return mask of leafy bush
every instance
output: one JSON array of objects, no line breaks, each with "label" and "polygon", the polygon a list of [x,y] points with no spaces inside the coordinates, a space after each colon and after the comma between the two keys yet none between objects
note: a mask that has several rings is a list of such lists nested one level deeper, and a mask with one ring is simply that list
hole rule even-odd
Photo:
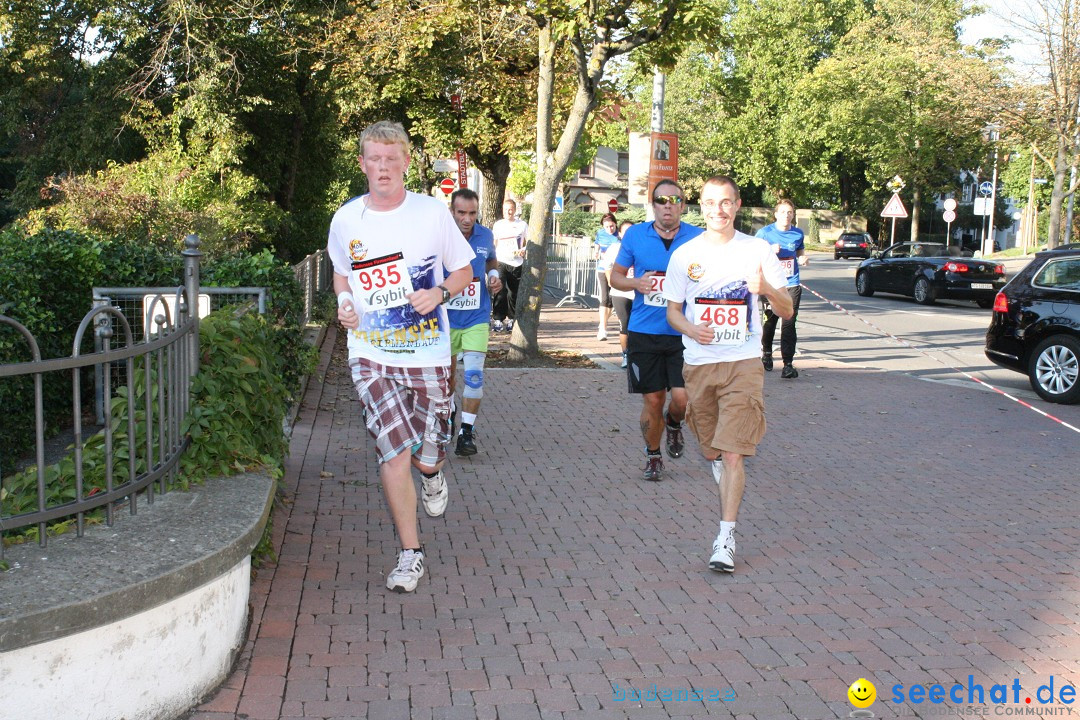
[{"label": "leafy bush", "polygon": [[171,150],[158,150],[141,161],[123,164],[112,164],[99,172],[52,178],[44,191],[53,202],[49,207],[29,212],[26,221],[32,231],[48,228],[65,229],[105,236],[125,242],[168,246],[192,231],[201,237],[205,252],[234,252],[250,248],[256,239],[273,233],[282,223],[283,213],[277,206],[261,197],[265,190],[257,180],[210,154],[202,158]]},{"label": "leafy bush", "polygon": [[[75,330],[91,306],[92,286],[178,286],[182,280],[183,261],[177,249],[165,245],[100,239],[88,234],[48,229],[31,234],[15,226],[0,232],[0,312],[24,324],[40,344],[42,358],[70,357]],[[283,377],[290,394],[298,391],[302,377],[313,367],[318,354],[303,342],[303,295],[291,267],[266,250],[256,253],[207,253],[200,271],[203,286],[257,286],[269,288],[268,313],[275,350],[283,360]],[[0,380],[0,405],[5,411],[0,422],[0,456],[9,470],[9,459],[26,456],[33,446],[33,380],[29,377]],[[49,373],[44,376],[47,436],[71,418],[71,389],[69,373]],[[31,357],[25,342],[12,328],[0,327],[0,363],[29,361]],[[85,393],[93,392],[92,371],[87,371],[83,384]],[[93,334],[87,331],[83,352],[93,351]]]},{"label": "leafy bush", "polygon": [[[282,428],[289,394],[282,378],[284,360],[278,351],[274,331],[264,318],[254,313],[227,309],[210,314],[200,325],[201,358],[199,372],[193,380],[190,411],[180,430],[191,436],[191,444],[180,463],[177,486],[186,488],[211,476],[228,475],[263,466],[279,471],[287,448]],[[148,389],[152,397],[151,412],[157,415],[157,376],[151,378],[148,388],[143,371],[136,369],[132,384],[137,430],[134,444],[128,442],[128,389],[126,385],[111,402],[109,422],[113,433],[114,461],[118,476],[123,476],[129,452],[136,452],[136,473],[146,470],[145,397]],[[37,505],[37,467],[32,466],[3,480],[4,511],[10,516],[32,511]],[[84,442],[82,460],[84,498],[106,490],[104,429]],[[52,507],[75,500],[76,463],[69,447],[69,456],[45,469],[47,506]],[[4,539],[9,543],[37,537],[36,526]],[[70,523],[70,519],[51,526],[50,532],[63,532]],[[157,437],[151,437],[153,457],[158,457]]]}]

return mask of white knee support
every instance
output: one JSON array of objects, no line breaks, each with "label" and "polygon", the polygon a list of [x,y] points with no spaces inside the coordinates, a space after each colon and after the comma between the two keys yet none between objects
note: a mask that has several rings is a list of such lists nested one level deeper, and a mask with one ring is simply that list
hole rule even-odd
[{"label": "white knee support", "polygon": [[463,397],[467,398],[480,399],[483,395],[483,372],[485,357],[485,353],[474,351],[464,351],[464,380]]}]

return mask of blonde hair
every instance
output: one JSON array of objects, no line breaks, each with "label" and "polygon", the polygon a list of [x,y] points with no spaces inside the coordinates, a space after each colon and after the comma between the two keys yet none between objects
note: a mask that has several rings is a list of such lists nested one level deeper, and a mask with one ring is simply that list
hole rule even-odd
[{"label": "blonde hair", "polygon": [[361,134],[360,140],[361,156],[364,152],[365,143],[369,141],[386,144],[397,144],[401,146],[406,159],[410,157],[411,147],[409,137],[401,124],[387,120],[381,120],[367,127]]}]

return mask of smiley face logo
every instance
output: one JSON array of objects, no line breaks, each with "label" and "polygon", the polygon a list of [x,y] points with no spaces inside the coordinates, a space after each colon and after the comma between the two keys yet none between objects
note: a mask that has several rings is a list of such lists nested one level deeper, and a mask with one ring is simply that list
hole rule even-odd
[{"label": "smiley face logo", "polygon": [[848,690],[848,698],[852,705],[857,708],[867,708],[871,706],[876,699],[876,690],[875,686],[864,678],[860,678],[851,685]]},{"label": "smiley face logo", "polygon": [[362,239],[351,239],[349,243],[350,255],[354,261],[361,261],[366,257],[368,250],[364,247]]},{"label": "smiley face logo", "polygon": [[691,263],[687,269],[687,274],[690,280],[695,282],[701,279],[704,274],[704,268],[698,263]]}]

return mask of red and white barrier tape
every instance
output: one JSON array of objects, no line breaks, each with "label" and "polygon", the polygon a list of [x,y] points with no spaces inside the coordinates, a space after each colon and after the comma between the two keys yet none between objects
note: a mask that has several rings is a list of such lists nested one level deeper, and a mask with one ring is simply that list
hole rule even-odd
[{"label": "red and white barrier tape", "polygon": [[802,288],[832,307],[861,322],[877,332],[959,374],[1047,418],[1075,432],[1080,433],[1080,429],[998,388],[967,372],[946,363],[939,358],[880,328],[857,314],[852,312],[823,296],[804,284],[801,284]]}]

